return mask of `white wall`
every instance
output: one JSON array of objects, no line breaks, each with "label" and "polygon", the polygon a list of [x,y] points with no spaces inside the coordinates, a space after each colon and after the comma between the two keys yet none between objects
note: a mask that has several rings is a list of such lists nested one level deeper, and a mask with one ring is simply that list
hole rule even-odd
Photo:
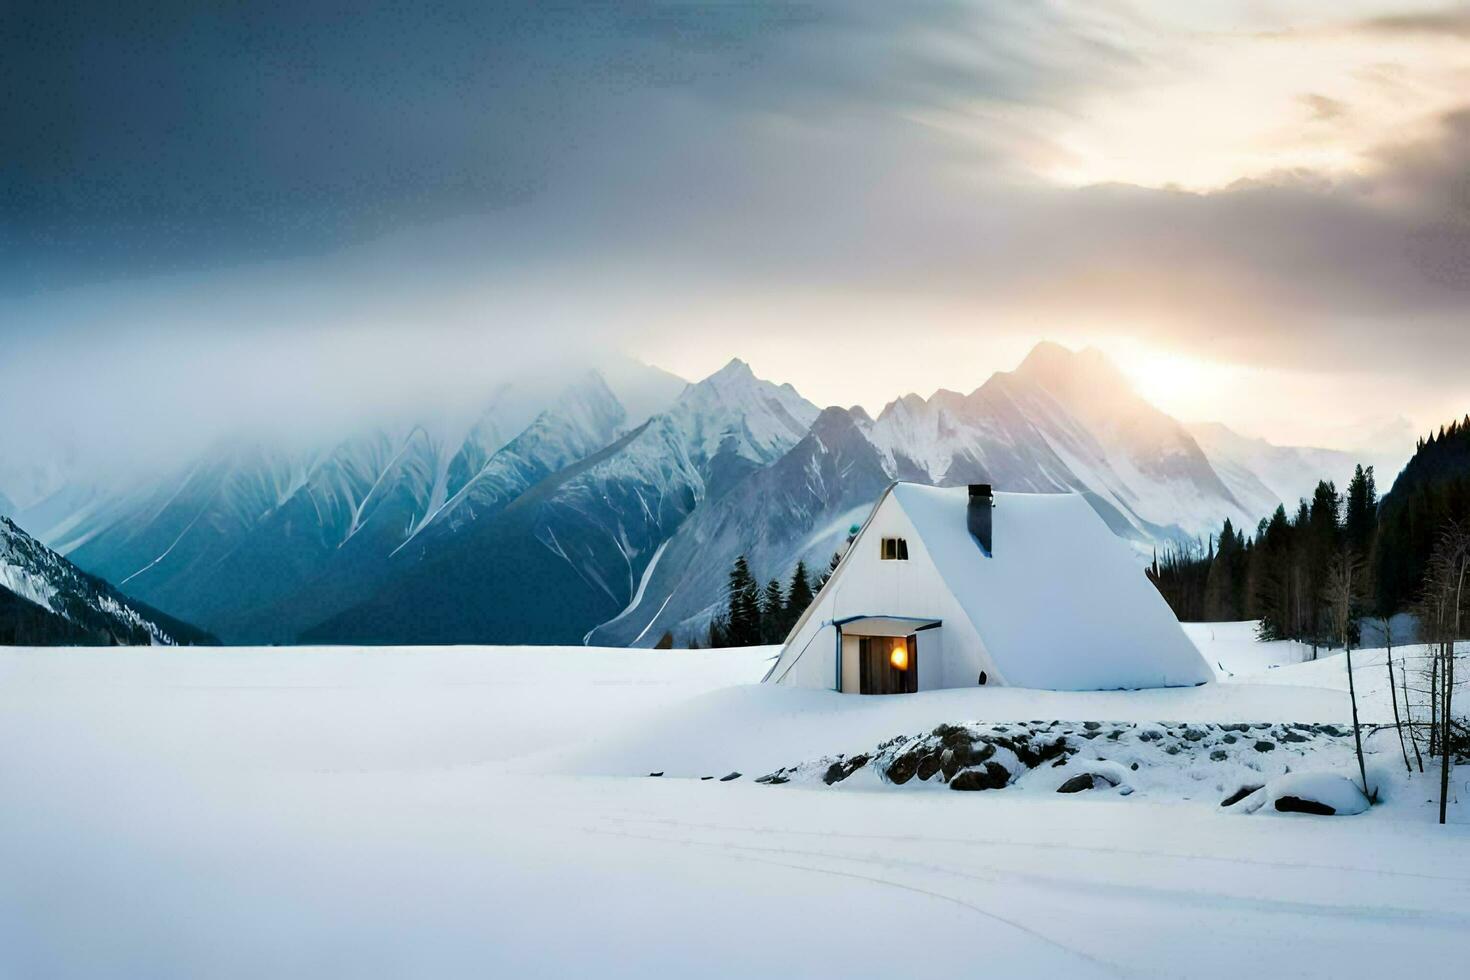
[{"label": "white wall", "polygon": [[[836,644],[832,621],[859,615],[919,617],[942,620],[943,626],[919,633],[919,690],[975,686],[980,670],[988,671],[988,684],[1004,684],[960,605],[939,575],[919,535],[894,496],[887,495],[815,602],[809,615],[785,648],[769,680],[796,686],[834,689]],[[902,537],[907,541],[909,561],[880,560],[882,537]],[[849,638],[852,647],[843,654],[853,678],[843,682],[843,689],[857,690],[857,640]]]},{"label": "white wall", "polygon": [[843,633],[842,641],[842,683],[841,690],[846,693],[861,693],[860,636]]}]

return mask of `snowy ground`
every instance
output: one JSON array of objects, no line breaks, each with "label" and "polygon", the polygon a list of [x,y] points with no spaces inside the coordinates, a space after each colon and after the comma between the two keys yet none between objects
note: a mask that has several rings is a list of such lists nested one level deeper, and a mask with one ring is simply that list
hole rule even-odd
[{"label": "snowy ground", "polygon": [[[953,722],[1104,719],[1120,723],[1348,722],[1341,656],[1305,663],[1290,645],[1255,645],[1243,623],[1190,629],[1226,682],[1188,691],[1074,694],[981,689],[879,699],[754,687],[772,650],[677,652],[529,649],[0,651],[0,976],[896,976],[951,973],[1002,976],[1377,976],[1406,968],[1450,975],[1462,968],[1470,935],[1470,813],[1462,803],[1450,828],[1434,826],[1428,782],[1403,778],[1397,739],[1375,736],[1373,764],[1389,800],[1362,816],[1239,815],[1218,807],[1218,789],[1235,771],[1182,760],[1176,779],[1138,777],[1138,793],[960,792],[877,780],[756,786],[754,775]],[[1354,654],[1366,722],[1391,719],[1382,654]],[[1318,764],[1334,770],[1352,761],[1328,743]],[[1457,775],[1456,793],[1470,799],[1470,768]]]}]

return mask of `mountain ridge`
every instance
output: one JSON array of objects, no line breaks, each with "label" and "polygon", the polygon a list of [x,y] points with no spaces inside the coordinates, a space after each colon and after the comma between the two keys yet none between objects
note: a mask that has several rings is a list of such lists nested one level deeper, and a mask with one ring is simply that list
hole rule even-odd
[{"label": "mountain ridge", "polygon": [[[302,633],[307,642],[405,642],[404,636],[431,637],[440,642],[463,642],[465,637],[494,635],[506,642],[579,642],[596,623],[613,617],[630,602],[653,556],[702,503],[718,498],[798,441],[818,412],[790,386],[761,381],[738,358],[705,380],[689,386],[670,407],[612,445],[532,486],[491,520],[417,568],[411,569],[375,596]],[[474,595],[496,594],[496,604],[476,603]]]}]

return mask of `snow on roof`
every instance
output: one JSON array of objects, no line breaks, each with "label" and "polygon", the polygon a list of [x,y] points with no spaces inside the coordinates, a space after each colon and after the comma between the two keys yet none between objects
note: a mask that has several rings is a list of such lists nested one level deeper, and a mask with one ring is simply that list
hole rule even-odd
[{"label": "snow on roof", "polygon": [[993,555],[987,559],[968,532],[966,516],[968,490],[899,483],[891,491],[919,534],[937,568],[971,621],[1008,685],[1063,690],[1090,690],[1194,685],[1214,676],[1124,542],[1115,537],[1080,494],[994,494]]}]

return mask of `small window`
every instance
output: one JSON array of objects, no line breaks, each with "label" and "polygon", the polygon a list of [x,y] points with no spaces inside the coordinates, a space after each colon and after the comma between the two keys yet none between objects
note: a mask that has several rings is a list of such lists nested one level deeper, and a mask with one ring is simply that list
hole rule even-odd
[{"label": "small window", "polygon": [[906,539],[894,537],[886,537],[881,540],[881,560],[898,560],[905,561],[909,558]]}]

